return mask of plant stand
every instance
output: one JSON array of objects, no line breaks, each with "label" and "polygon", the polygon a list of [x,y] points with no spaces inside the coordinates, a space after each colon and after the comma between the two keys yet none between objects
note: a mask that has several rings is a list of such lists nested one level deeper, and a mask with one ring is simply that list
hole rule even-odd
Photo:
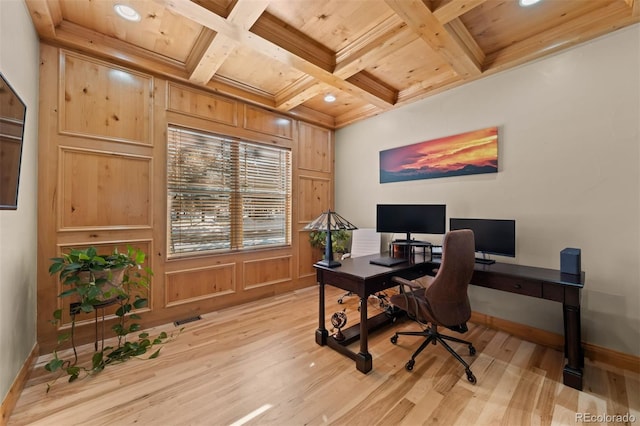
[{"label": "plant stand", "polygon": [[[113,305],[121,300],[117,296],[93,305],[95,316],[94,320],[95,332],[94,349],[97,353],[98,349],[98,341],[99,343],[98,335],[99,331],[98,326],[98,310],[101,309],[102,313],[102,324],[100,336],[101,344],[101,350],[104,350],[105,330],[105,308]],[[75,323],[75,317],[80,311],[81,302],[74,302],[70,304],[70,312],[71,318],[73,323]]]}]

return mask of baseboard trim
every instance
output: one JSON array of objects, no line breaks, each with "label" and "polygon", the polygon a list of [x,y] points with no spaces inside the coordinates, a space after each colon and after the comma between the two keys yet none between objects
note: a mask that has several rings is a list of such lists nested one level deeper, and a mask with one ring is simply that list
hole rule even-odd
[{"label": "baseboard trim", "polygon": [[583,347],[586,357],[591,360],[600,362],[620,368],[632,371],[636,373],[640,373],[640,357],[601,347],[589,343],[583,342]]},{"label": "baseboard trim", "polygon": [[[472,312],[470,322],[502,331],[514,336],[530,342],[553,348],[557,350],[564,350],[564,337],[563,335],[502,319],[476,312]],[[632,371],[636,373],[640,373],[640,357],[624,353],[589,343],[582,342],[585,357],[593,361],[601,362],[616,367]]]},{"label": "baseboard trim", "polygon": [[564,336],[559,334],[540,329],[523,324],[517,323],[477,312],[472,312],[470,322],[502,331],[514,336],[530,342],[553,348],[557,350],[563,350],[564,346]]},{"label": "baseboard trim", "polygon": [[32,349],[11,386],[0,407],[0,425],[6,425],[11,414],[23,389],[24,389],[30,371],[39,355],[39,348],[38,343],[35,343]]}]

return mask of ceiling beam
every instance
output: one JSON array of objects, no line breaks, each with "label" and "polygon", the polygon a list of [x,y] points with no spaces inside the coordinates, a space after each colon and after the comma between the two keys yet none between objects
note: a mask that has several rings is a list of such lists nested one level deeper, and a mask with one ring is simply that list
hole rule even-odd
[{"label": "ceiling beam", "polygon": [[625,1],[631,9],[632,17],[636,17],[636,18],[640,17],[640,0],[625,0]]},{"label": "ceiling beam", "polygon": [[488,0],[453,0],[449,2],[433,11],[433,14],[440,23],[445,24],[450,22],[476,7],[486,2]]},{"label": "ceiling beam", "polygon": [[[376,26],[373,30],[341,49],[335,56],[337,62],[334,71],[334,75],[346,80],[368,67],[374,66],[385,57],[419,38],[397,15],[393,15]],[[287,110],[327,91],[327,85],[311,84],[301,85],[299,81],[276,94],[276,103],[279,110]],[[398,92],[386,86],[378,93],[390,100],[397,100]],[[350,80],[352,83],[360,85],[364,82],[367,76]],[[362,84],[363,88],[370,87]]]},{"label": "ceiling beam", "polygon": [[387,101],[391,105],[395,104],[397,100],[398,94],[396,90],[373,76],[365,71],[361,71],[348,78],[347,81],[361,88],[367,92],[376,94],[376,96]]},{"label": "ceiling beam", "polygon": [[205,37],[209,37],[209,34],[214,34],[209,43],[205,45],[200,45],[197,43],[187,59],[186,64],[187,72],[189,72],[189,79],[193,82],[199,84],[207,84],[230,55],[237,47],[237,43],[225,36],[220,34],[215,35],[211,30],[205,29]]},{"label": "ceiling beam", "polygon": [[[209,69],[214,67],[206,63],[207,61],[216,56],[216,48],[212,46],[216,37],[216,33],[208,28],[204,28],[200,33],[187,57],[185,64],[186,69],[189,74],[189,79],[194,82],[202,84],[207,81],[203,75],[207,74]],[[209,76],[209,80],[213,75],[215,71]]]},{"label": "ceiling beam", "polygon": [[[250,34],[254,37],[259,37],[260,39],[305,61],[327,71],[333,71],[335,64],[335,57],[334,52],[295,28],[274,16],[268,13],[264,13],[256,22],[252,28]],[[270,49],[265,52],[260,52],[269,57],[273,49]]]},{"label": "ceiling beam", "polygon": [[277,110],[287,111],[299,105],[316,96],[324,93],[329,86],[318,81],[314,78],[307,75],[275,94],[275,102]]},{"label": "ceiling beam", "polygon": [[459,18],[456,18],[445,24],[445,28],[461,47],[466,50],[467,55],[473,59],[476,64],[484,64],[485,58],[485,54],[465,25]]},{"label": "ceiling beam", "polygon": [[360,38],[339,51],[336,55],[336,66],[334,72],[335,75],[342,78],[347,78],[363,70],[368,67],[376,65],[379,61],[398,50],[418,39],[417,34],[402,21],[396,14],[391,17],[375,27],[375,29]]},{"label": "ceiling beam", "polygon": [[472,53],[470,48],[464,44],[458,36],[452,35],[421,0],[384,0],[437,54],[438,54],[465,80],[476,75],[480,75],[482,71],[482,65]]},{"label": "ceiling beam", "polygon": [[235,42],[243,44],[257,52],[294,68],[315,78],[324,83],[344,91],[382,108],[388,108],[392,106],[387,99],[380,98],[377,94],[371,93],[352,83],[333,75],[334,64],[327,64],[323,54],[320,58],[308,54],[309,50],[317,52],[318,46],[310,44],[303,46],[298,38],[291,36],[293,30],[278,24],[275,19],[265,18],[265,13],[254,25],[251,32],[232,22],[188,0],[154,0],[158,3],[162,4],[170,10],[230,38]]},{"label": "ceiling beam", "polygon": [[[397,91],[387,86],[380,89],[378,84],[365,84],[371,77],[367,75],[349,79],[366,68],[374,66],[385,57],[419,38],[397,15],[393,15],[376,26],[373,30],[359,38],[335,54],[336,64],[333,74],[338,77],[349,81],[366,90],[375,91],[380,95],[395,103],[398,95]],[[286,110],[302,103],[309,99],[326,92],[327,86],[307,84],[304,88],[298,81],[276,95],[276,103],[281,110]]]},{"label": "ceiling beam", "polygon": [[[187,69],[190,74],[189,79],[195,83],[202,84],[206,84],[213,76],[228,57],[238,46],[237,42],[223,34],[215,34],[212,30],[205,28],[186,62]],[[237,0],[226,19],[242,28],[248,30],[258,19],[269,4],[269,0]]]},{"label": "ceiling beam", "polygon": [[56,34],[56,27],[61,23],[63,19],[61,10],[59,0],[25,0],[27,6],[30,12],[35,27],[40,36],[53,38]]}]

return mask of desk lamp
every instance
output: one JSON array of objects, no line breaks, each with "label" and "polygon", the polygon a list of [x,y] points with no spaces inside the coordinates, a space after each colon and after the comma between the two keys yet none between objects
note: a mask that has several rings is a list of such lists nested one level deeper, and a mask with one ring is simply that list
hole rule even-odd
[{"label": "desk lamp", "polygon": [[324,259],[317,262],[316,265],[324,266],[330,268],[338,267],[342,264],[337,261],[333,260],[333,254],[331,234],[332,231],[343,230],[354,230],[358,228],[335,212],[327,210],[303,228],[305,230],[322,231],[326,232],[325,251]]}]

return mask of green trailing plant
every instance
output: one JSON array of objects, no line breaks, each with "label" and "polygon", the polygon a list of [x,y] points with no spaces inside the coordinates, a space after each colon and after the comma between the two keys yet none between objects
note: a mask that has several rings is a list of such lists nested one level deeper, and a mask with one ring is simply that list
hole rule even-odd
[{"label": "green trailing plant", "polygon": [[[350,232],[345,230],[338,230],[336,231],[332,231],[331,235],[332,241],[332,249],[333,253],[345,254],[349,248]],[[312,247],[324,250],[326,242],[326,231],[311,231],[309,234],[309,241]]]},{"label": "green trailing plant", "polygon": [[[140,324],[136,322],[141,317],[134,311],[148,306],[148,299],[140,295],[148,286],[152,271],[144,265],[146,254],[142,251],[128,246],[126,254],[115,249],[111,254],[100,255],[94,247],[84,249],[73,249],[60,257],[52,258],[49,270],[51,275],[58,274],[64,289],[59,295],[60,298],[71,298],[70,310],[71,324],[70,332],[58,335],[58,347],[70,341],[73,352],[73,359],[65,359],[60,357],[57,349],[53,351],[53,358],[43,367],[49,372],[61,372],[59,377],[65,374],[69,376],[68,382],[72,382],[84,375],[91,375],[101,371],[108,365],[126,361],[131,358],[141,356],[155,348],[149,359],[156,358],[161,350],[155,347],[165,342],[171,337],[165,331],[152,338],[147,332],[141,332],[135,339],[129,340],[128,336],[141,330]],[[111,328],[115,335],[117,342],[115,346],[104,346],[104,339],[100,348],[96,342],[90,365],[82,365],[78,363],[78,354],[74,338],[77,314],[90,313],[100,308],[112,304],[118,304],[115,314],[117,321]],[[54,311],[52,324],[57,325],[62,321],[63,313],[62,309]],[[47,388],[47,393],[50,388],[50,383]]]}]

